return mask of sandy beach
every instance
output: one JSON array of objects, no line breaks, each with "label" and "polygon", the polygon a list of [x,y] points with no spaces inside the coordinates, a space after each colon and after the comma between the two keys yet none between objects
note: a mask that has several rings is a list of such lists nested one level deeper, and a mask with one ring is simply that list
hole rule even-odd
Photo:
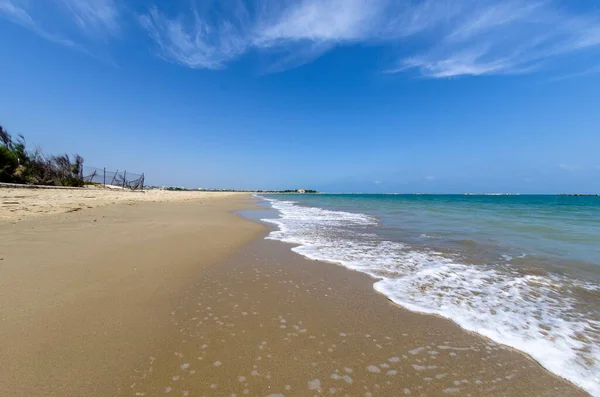
[{"label": "sandy beach", "polygon": [[178,191],[158,190],[132,191],[127,189],[92,187],[79,189],[73,188],[58,189],[36,188],[7,188],[0,185],[0,222],[16,222],[34,216],[75,212],[82,210],[117,204],[131,204],[143,202],[184,202],[188,201],[201,202],[219,197],[238,195],[238,193],[230,193],[191,191]]},{"label": "sandy beach", "polygon": [[[156,345],[160,346],[168,335],[170,311],[183,296],[187,287],[200,275],[202,269],[223,259],[254,237],[262,227],[242,220],[228,211],[244,205],[245,197],[196,193],[193,201],[135,202],[126,195],[121,196],[128,204],[104,205],[75,211],[25,217],[20,222],[0,222],[0,391],[6,396],[102,396],[113,395],[130,370],[147,359],[147,353]],[[7,194],[32,195],[31,201],[45,202],[57,195],[82,193],[78,191],[17,190],[13,193],[0,189],[3,202]],[[74,205],[63,199],[61,206]],[[97,199],[103,203],[108,200],[103,196]]]},{"label": "sandy beach", "polygon": [[371,278],[332,264],[309,261],[291,252],[287,244],[264,240],[267,227],[244,219],[230,211],[251,207],[254,201],[249,195],[195,193],[177,196],[128,195],[121,192],[54,191],[50,192],[0,189],[1,201],[20,203],[2,205],[0,226],[0,388],[6,396],[311,396],[316,395],[371,396],[421,395],[426,396],[587,396],[583,391],[549,373],[525,355],[465,331],[446,319],[404,311],[373,290]]}]

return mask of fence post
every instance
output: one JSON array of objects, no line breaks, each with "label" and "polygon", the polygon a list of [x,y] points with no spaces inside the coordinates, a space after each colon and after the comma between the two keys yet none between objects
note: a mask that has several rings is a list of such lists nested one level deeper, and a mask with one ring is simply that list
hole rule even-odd
[{"label": "fence post", "polygon": [[118,174],[118,170],[117,170],[113,177],[112,182],[111,180],[111,185],[114,185],[114,182]]},{"label": "fence post", "polygon": [[104,166],[103,171],[103,184],[105,188],[106,186],[106,169]]},{"label": "fence post", "polygon": [[124,171],[123,182],[123,188],[125,188],[126,180],[126,170]]}]

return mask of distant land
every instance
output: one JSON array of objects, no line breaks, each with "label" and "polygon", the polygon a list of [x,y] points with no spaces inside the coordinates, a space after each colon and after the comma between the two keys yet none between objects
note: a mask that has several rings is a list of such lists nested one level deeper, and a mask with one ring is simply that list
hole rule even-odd
[{"label": "distant land", "polygon": [[157,190],[180,191],[193,191],[216,192],[233,192],[256,193],[262,193],[285,194],[291,194],[295,193],[306,194],[314,194],[319,192],[311,189],[298,189],[278,190],[274,190],[232,189],[221,189],[199,188],[187,188],[183,187],[163,186],[146,186],[145,189],[148,190]]},{"label": "distant land", "polygon": [[600,196],[600,194],[582,194],[576,193],[574,194],[560,194],[560,196],[574,196],[591,197],[596,197]]}]

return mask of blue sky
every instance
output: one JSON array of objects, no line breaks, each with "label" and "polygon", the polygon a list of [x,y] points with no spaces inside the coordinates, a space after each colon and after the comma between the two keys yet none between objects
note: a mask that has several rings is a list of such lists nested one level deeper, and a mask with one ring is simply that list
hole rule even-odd
[{"label": "blue sky", "polygon": [[82,153],[87,165],[146,173],[149,183],[203,187],[265,188],[314,188],[324,191],[397,192],[600,192],[600,3],[595,1],[377,0],[168,0],[0,0],[0,88],[0,121],[12,134],[24,133],[30,145],[52,152]]}]

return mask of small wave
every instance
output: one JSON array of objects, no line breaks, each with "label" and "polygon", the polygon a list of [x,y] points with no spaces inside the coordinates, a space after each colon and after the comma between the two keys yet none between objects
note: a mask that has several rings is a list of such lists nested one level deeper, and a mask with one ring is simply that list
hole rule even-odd
[{"label": "small wave", "polygon": [[456,242],[457,244],[469,247],[474,247],[478,245],[476,241],[469,239],[463,239],[461,240],[457,240]]},{"label": "small wave", "polygon": [[508,266],[468,265],[431,250],[416,249],[404,243],[381,240],[373,230],[377,225],[377,219],[364,214],[328,210],[314,207],[297,206],[294,202],[268,199],[273,207],[280,212],[280,218],[263,220],[278,225],[279,230],[273,231],[268,238],[295,244],[294,251],[311,259],[332,262],[366,273],[379,280],[374,285],[375,289],[409,310],[440,315],[453,320],[460,326],[527,353],[550,371],[571,381],[596,396],[600,396],[600,321],[593,318],[590,306],[582,303],[579,292],[582,288],[591,293],[598,291],[598,285],[551,274],[533,274],[519,271]]}]

